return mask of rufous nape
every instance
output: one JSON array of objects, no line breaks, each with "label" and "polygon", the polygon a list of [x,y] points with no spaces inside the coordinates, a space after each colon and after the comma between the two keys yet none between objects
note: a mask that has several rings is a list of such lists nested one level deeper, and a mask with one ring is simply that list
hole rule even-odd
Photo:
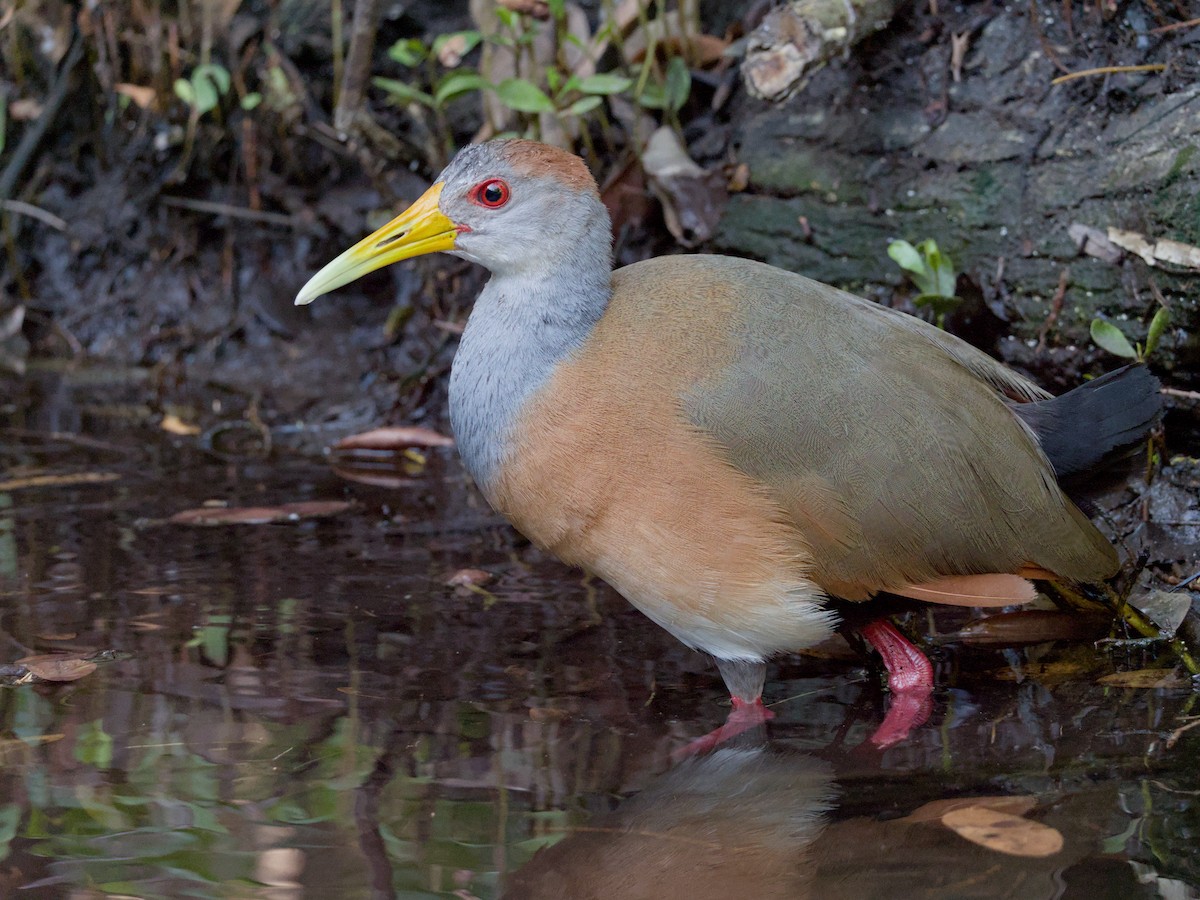
[{"label": "rufous nape", "polygon": [[[924,321],[761,262],[716,255],[666,256],[612,270],[610,219],[584,161],[566,151],[527,140],[500,140],[465,148],[408,210],[325,266],[298,293],[300,305],[382,266],[438,250],[484,265],[492,274],[469,316],[451,371],[450,420],[463,462],[489,502],[533,542],[606,580],[644,614],[683,642],[713,656],[734,701],[727,734],[768,717],[760,701],[768,658],[809,647],[829,636],[837,623],[826,598],[867,601],[883,592],[927,601],[978,606],[1018,605],[1036,596],[1030,578],[1092,584],[1112,577],[1120,568],[1115,550],[1064,491],[1064,484],[1147,434],[1162,409],[1157,381],[1141,366],[1118,370],[1056,398],[981,351]],[[920,651],[883,618],[860,630],[885,661],[896,702],[878,742],[891,743],[928,715],[933,669]]]}]

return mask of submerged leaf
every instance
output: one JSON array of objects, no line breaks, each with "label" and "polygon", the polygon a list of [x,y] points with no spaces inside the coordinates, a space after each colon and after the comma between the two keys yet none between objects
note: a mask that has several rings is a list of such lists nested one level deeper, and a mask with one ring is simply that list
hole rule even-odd
[{"label": "submerged leaf", "polygon": [[96,663],[73,656],[62,654],[46,654],[26,657],[16,662],[23,666],[34,676],[44,681],[63,682],[78,680],[96,671],[97,667]]},{"label": "submerged leaf", "polygon": [[1106,686],[1139,689],[1183,688],[1188,686],[1188,682],[1175,671],[1168,669],[1141,669],[1110,674],[1099,679],[1098,683]]},{"label": "submerged leaf", "polygon": [[170,517],[167,521],[172,524],[209,526],[232,524],[260,524],[332,516],[351,508],[353,504],[346,501],[306,501],[270,507],[201,507],[180,512]]},{"label": "submerged leaf", "polygon": [[942,823],[968,841],[1005,855],[1039,858],[1051,856],[1060,852],[1063,848],[1064,843],[1062,834],[1052,827],[1018,816],[981,806],[971,806],[949,811],[942,818]]}]

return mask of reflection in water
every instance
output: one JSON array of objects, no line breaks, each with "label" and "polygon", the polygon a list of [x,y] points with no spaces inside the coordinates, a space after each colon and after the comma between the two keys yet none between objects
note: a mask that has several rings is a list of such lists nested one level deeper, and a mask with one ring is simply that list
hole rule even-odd
[{"label": "reflection in water", "polygon": [[[910,741],[881,753],[861,746],[880,721],[883,698],[857,658],[789,658],[773,668],[767,701],[777,703],[767,738],[749,734],[735,745],[672,767],[672,753],[722,722],[724,692],[710,665],[646,622],[615,595],[528,548],[467,490],[457,464],[437,455],[410,487],[381,494],[346,486],[319,463],[283,456],[269,461],[216,459],[142,430],[82,434],[87,418],[65,413],[42,417],[65,435],[0,427],[0,467],[8,479],[41,474],[115,473],[114,480],[0,489],[0,666],[37,652],[117,653],[75,683],[0,686],[0,897],[331,898],[659,897],[1190,897],[1200,882],[1197,741],[1190,690],[1124,691],[1096,684],[1112,662],[1084,643],[1009,652],[945,649],[938,707]],[[1031,797],[1027,818],[1063,834],[1064,849],[1045,859],[1010,856],[973,844],[939,823],[908,818],[933,800],[985,796]],[[330,520],[260,526],[187,528],[162,524],[169,515],[214,499],[247,506],[351,498],[356,509]],[[479,567],[497,575],[484,594],[445,586],[449,573]],[[938,619],[933,627],[946,634],[962,622]]]},{"label": "reflection in water", "polygon": [[764,749],[724,748],[704,757],[684,761],[610,812],[574,829],[568,838],[540,852],[506,882],[505,898],[560,898],[627,898],[631,900],[713,900],[742,897],[784,900],[813,896],[811,846],[823,829],[835,793],[831,766],[807,755],[780,756]]}]

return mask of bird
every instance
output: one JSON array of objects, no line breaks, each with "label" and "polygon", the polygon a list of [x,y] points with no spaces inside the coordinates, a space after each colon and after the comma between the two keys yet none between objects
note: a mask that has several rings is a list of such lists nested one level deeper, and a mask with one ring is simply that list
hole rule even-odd
[{"label": "bird", "polygon": [[[839,622],[830,600],[865,602],[884,595],[980,607],[1023,603],[1036,597],[1034,578],[1082,585],[1102,582],[1119,572],[1118,554],[1070,495],[1071,483],[1146,436],[1162,413],[1158,382],[1142,365],[1116,370],[1057,397],[955,336],[920,319],[760,261],[705,253],[654,257],[614,270],[610,218],[586,163],[571,152],[526,139],[501,139],[465,147],[410,208],[321,268],[298,292],[302,305],[385,265],[440,251],[483,265],[492,273],[469,314],[449,378],[449,416],[462,461],[487,501],[531,541],[606,581],[655,624],[714,659],[733,701],[723,738],[771,717],[761,701],[768,659],[813,646],[831,635]],[[880,746],[902,738],[929,715],[933,665],[886,617],[859,629],[887,668],[896,720],[880,726]]]}]

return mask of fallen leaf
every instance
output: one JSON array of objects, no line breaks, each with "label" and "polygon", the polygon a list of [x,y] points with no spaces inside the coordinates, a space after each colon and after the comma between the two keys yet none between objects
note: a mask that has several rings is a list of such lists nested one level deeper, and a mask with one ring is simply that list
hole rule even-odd
[{"label": "fallen leaf", "polygon": [[547,0],[498,0],[499,5],[519,14],[527,14],[539,19],[548,19],[550,15],[550,8]]},{"label": "fallen leaf", "polygon": [[1161,669],[1142,669],[1115,673],[1099,678],[1098,683],[1107,686],[1140,689],[1179,688],[1190,686],[1175,670]]},{"label": "fallen leaf", "polygon": [[1103,231],[1080,223],[1073,223],[1068,229],[1068,234],[1075,243],[1078,251],[1096,258],[1108,263],[1114,264],[1120,262],[1124,255],[1124,251],[1110,240]]},{"label": "fallen leaf", "polygon": [[1154,266],[1165,263],[1200,271],[1200,247],[1168,239],[1153,240],[1140,233],[1109,227],[1107,233],[1108,240],[1125,250],[1138,256],[1149,265]]},{"label": "fallen leaf", "polygon": [[642,163],[651,188],[660,201],[668,229],[682,246],[691,247],[703,242],[711,236],[728,199],[723,180],[719,175],[708,173],[691,159],[677,134],[670,127],[662,126],[652,135],[642,156]]},{"label": "fallen leaf", "polygon": [[332,516],[351,508],[353,504],[346,501],[306,501],[271,507],[204,507],[183,511],[170,517],[167,521],[172,524],[209,526],[231,524],[262,524]]},{"label": "fallen leaf", "polygon": [[1080,661],[1069,659],[1046,663],[1036,662],[1024,664],[1019,671],[1010,666],[1002,669],[993,670],[986,673],[998,681],[1016,681],[1027,678],[1048,686],[1083,679],[1100,664],[1100,658],[1096,656],[1094,665],[1086,665]]},{"label": "fallen leaf", "polygon": [[445,581],[445,585],[454,587],[481,586],[491,582],[495,576],[491,573],[480,569],[464,568],[456,571]]},{"label": "fallen leaf", "polygon": [[334,474],[344,479],[367,485],[391,489],[396,489],[412,486],[421,483],[416,479],[396,473],[391,469],[383,469],[376,467],[353,465],[336,465],[331,467]]},{"label": "fallen leaf", "polygon": [[85,472],[72,474],[54,475],[41,475],[10,479],[0,482],[0,491],[12,491],[27,488],[72,486],[70,485],[112,482],[120,478],[119,474],[104,472]]},{"label": "fallen leaf", "polygon": [[974,645],[1008,645],[1059,640],[1092,640],[1106,632],[1110,617],[1044,610],[1024,610],[992,615],[966,624],[956,632],[945,637],[950,640],[957,640]]},{"label": "fallen leaf", "polygon": [[947,812],[942,818],[942,823],[968,841],[997,852],[1012,856],[1041,858],[1051,856],[1061,851],[1064,844],[1062,834],[1052,827],[1018,816],[981,806],[969,806]]},{"label": "fallen leaf", "polygon": [[11,102],[8,107],[9,117],[14,121],[31,121],[38,118],[43,110],[43,106],[38,100],[31,98],[22,98]]},{"label": "fallen leaf", "polygon": [[46,654],[27,657],[17,660],[17,664],[23,666],[33,675],[41,680],[53,682],[67,682],[77,680],[90,674],[96,670],[97,666],[94,662],[63,654]]},{"label": "fallen leaf", "polygon": [[198,426],[187,423],[174,414],[166,414],[160,422],[160,428],[167,433],[182,436],[191,436],[200,434],[201,430]]},{"label": "fallen leaf", "polygon": [[128,83],[116,83],[113,88],[117,93],[128,97],[140,108],[146,109],[155,101],[156,91],[151,87],[136,85]]},{"label": "fallen leaf", "polygon": [[1164,637],[1173,636],[1183,622],[1191,608],[1192,601],[1190,592],[1184,591],[1154,590],[1129,600],[1130,604],[1149,617],[1158,628]]},{"label": "fallen leaf", "polygon": [[975,807],[1016,816],[1022,816],[1037,805],[1035,798],[1028,795],[1009,796],[948,798],[931,801],[923,805],[907,816],[895,821],[910,823],[940,822],[947,813],[960,809]]},{"label": "fallen leaf", "polygon": [[411,427],[384,427],[346,437],[337,443],[334,448],[338,451],[357,450],[383,450],[398,451],[414,446],[437,447],[449,447],[454,445],[453,439],[427,428],[413,426]]},{"label": "fallen leaf", "polygon": [[553,721],[560,720],[567,715],[566,711],[548,707],[534,707],[529,709],[529,717],[536,722]]},{"label": "fallen leaf", "polygon": [[33,761],[31,752],[36,745],[55,742],[62,739],[65,735],[61,733],[53,734],[39,735],[18,739],[11,738],[0,740],[0,767],[9,768],[29,764]]}]

